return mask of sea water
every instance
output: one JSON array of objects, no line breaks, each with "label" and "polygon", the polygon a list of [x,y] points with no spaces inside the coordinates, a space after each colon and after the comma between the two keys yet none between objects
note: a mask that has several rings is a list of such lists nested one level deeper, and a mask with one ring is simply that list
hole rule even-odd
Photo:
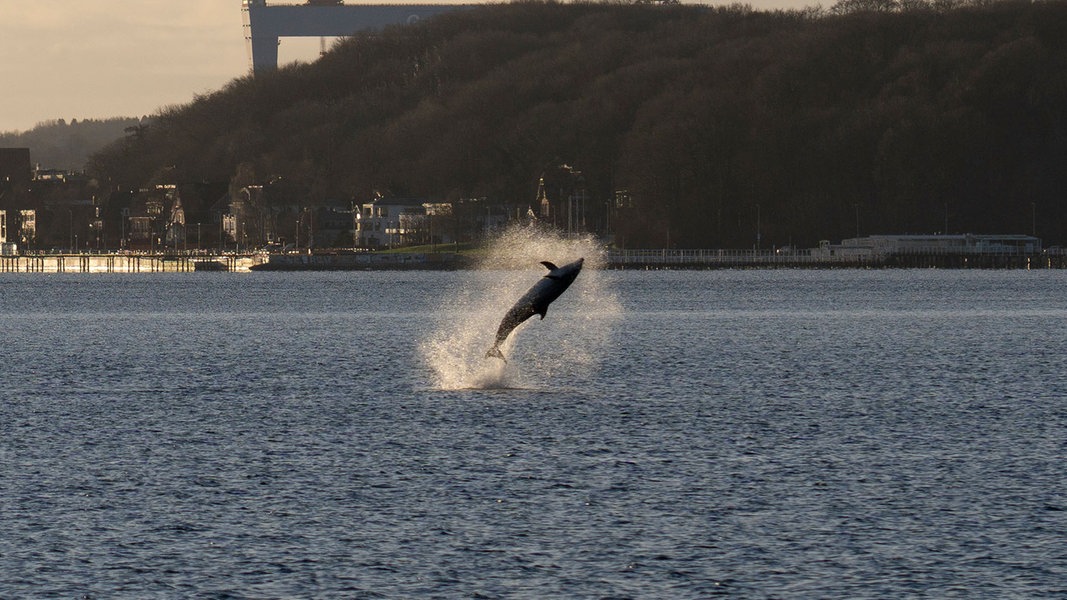
[{"label": "sea water", "polygon": [[588,266],[542,321],[536,317],[515,332],[506,349],[508,363],[484,357],[503,313],[546,272],[537,260],[568,261],[589,247],[549,240],[535,258],[519,251],[516,262],[458,272],[208,273],[115,275],[3,274],[0,283],[0,598],[707,598],[1064,597],[1067,593],[1067,271],[608,271]]}]

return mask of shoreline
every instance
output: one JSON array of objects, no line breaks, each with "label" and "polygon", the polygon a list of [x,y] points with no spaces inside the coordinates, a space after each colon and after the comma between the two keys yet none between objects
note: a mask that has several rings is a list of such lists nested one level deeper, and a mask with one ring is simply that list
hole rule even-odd
[{"label": "shoreline", "polygon": [[[471,268],[477,261],[468,255],[456,253],[373,253],[271,254],[266,253],[182,254],[55,254],[0,256],[0,273],[176,273],[199,272],[435,270],[461,270]],[[1060,253],[913,253],[878,256],[821,256],[753,251],[725,251],[649,250],[645,251],[608,251],[605,268],[611,270],[706,270],[729,269],[899,269],[922,268],[959,269],[1003,269],[1018,270],[1067,268],[1067,255]]]}]

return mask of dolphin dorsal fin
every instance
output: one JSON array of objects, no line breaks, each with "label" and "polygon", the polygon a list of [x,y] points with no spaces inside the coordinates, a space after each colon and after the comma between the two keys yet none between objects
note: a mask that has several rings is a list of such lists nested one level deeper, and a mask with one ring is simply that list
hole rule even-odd
[{"label": "dolphin dorsal fin", "polygon": [[549,261],[541,261],[540,265],[541,264],[545,266],[545,267],[552,271],[558,270],[558,267],[553,263]]}]

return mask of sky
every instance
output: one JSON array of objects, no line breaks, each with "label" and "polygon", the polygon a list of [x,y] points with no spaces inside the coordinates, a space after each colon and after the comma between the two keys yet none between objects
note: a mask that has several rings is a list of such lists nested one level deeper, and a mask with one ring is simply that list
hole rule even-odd
[{"label": "sky", "polygon": [[[29,130],[40,122],[57,119],[96,119],[149,116],[162,107],[189,103],[197,95],[213,92],[249,72],[249,64],[242,25],[241,0],[0,0],[0,132]],[[319,54],[319,38],[282,38],[279,54],[279,62],[312,61]],[[744,2],[756,9],[796,8],[819,3],[815,0],[751,0]],[[731,4],[735,1],[708,0],[710,4]]]}]

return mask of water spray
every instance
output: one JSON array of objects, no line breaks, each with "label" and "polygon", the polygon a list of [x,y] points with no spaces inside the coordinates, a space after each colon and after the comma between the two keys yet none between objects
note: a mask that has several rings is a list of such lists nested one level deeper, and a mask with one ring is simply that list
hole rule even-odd
[{"label": "water spray", "polygon": [[[541,227],[516,225],[508,228],[490,240],[484,257],[470,270],[465,272],[455,299],[457,312],[452,319],[444,319],[420,346],[421,355],[434,372],[436,386],[443,389],[480,389],[536,387],[539,380],[570,371],[587,371],[594,369],[621,311],[619,302],[604,277],[605,251],[593,236],[571,237]],[[564,297],[553,305],[553,318],[542,322],[535,318],[520,325],[497,346],[493,340],[501,318],[529,286],[545,274],[543,260],[565,265],[585,257],[581,276]],[[485,357],[489,346],[512,358],[510,362]],[[524,331],[534,327],[536,321],[537,335],[523,335]]]}]

